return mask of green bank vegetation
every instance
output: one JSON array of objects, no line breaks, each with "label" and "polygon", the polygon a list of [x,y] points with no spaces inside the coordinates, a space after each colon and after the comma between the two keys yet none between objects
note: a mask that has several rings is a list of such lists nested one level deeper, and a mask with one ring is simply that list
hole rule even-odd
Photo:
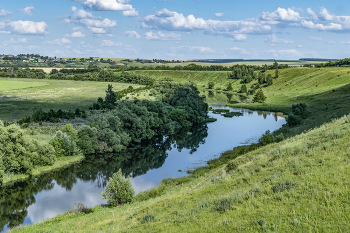
[{"label": "green bank vegetation", "polygon": [[[350,162],[348,148],[350,124],[349,108],[350,87],[348,83],[350,73],[347,68],[306,68],[279,69],[277,78],[275,70],[265,70],[264,76],[272,75],[272,83],[259,79],[259,74],[249,82],[244,82],[248,90],[261,90],[266,98],[264,101],[254,101],[254,91],[243,94],[247,99],[229,106],[261,110],[281,111],[290,116],[296,115],[298,123],[286,125],[271,135],[269,131],[261,138],[259,143],[248,147],[244,146],[223,153],[219,159],[208,162],[208,166],[189,171],[190,176],[164,180],[154,189],[138,194],[132,203],[108,208],[100,206],[92,208],[87,214],[82,211],[73,210],[67,213],[34,225],[22,228],[15,228],[13,232],[62,231],[157,231],[176,232],[180,230],[193,232],[214,231],[224,232],[233,230],[250,232],[255,231],[315,231],[342,232],[350,229],[349,223],[349,198],[348,183]],[[233,83],[233,91],[241,89],[243,79],[232,79],[226,71],[222,80],[206,78],[200,81],[200,74],[194,80],[177,76],[178,71],[135,71],[157,79],[159,78],[148,73],[157,72],[177,82],[190,81],[197,83],[203,94],[208,86],[208,82],[213,81],[216,87],[227,87],[229,83]]]}]

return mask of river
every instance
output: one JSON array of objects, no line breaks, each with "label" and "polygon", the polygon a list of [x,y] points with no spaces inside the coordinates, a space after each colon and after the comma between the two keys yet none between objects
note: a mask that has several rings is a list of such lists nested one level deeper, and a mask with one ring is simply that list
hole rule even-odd
[{"label": "river", "polygon": [[[206,165],[206,161],[219,156],[223,152],[237,146],[250,144],[257,141],[267,130],[274,131],[286,123],[285,119],[269,112],[262,112],[224,107],[220,107],[244,113],[241,117],[226,118],[219,114],[209,113],[210,117],[218,118],[216,122],[205,124],[194,129],[189,132],[182,132],[167,138],[159,138],[131,150],[126,150],[121,153],[105,155],[97,158],[87,157],[83,162],[64,169],[20,182],[5,187],[0,203],[0,231],[5,232],[10,228],[20,225],[33,224],[66,212],[78,203],[82,203],[88,207],[107,203],[101,197],[101,193],[108,182],[108,178],[121,167],[124,175],[130,175],[136,193],[150,189],[166,178],[178,177],[187,175],[186,170]],[[219,108],[217,105],[212,108]]]}]

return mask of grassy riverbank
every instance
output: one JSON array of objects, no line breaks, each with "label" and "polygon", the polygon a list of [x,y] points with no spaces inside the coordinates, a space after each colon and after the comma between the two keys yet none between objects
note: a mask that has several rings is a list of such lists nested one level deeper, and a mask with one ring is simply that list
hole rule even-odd
[{"label": "grassy riverbank", "polygon": [[213,231],[217,232],[240,231],[246,232],[259,231],[265,231],[286,232],[290,231],[337,232],[344,232],[350,229],[349,189],[350,163],[349,151],[350,115],[300,135],[294,137],[279,143],[269,145],[244,155],[234,160],[237,168],[227,173],[224,166],[214,169],[194,179],[188,179],[187,183],[182,183],[180,179],[162,181],[166,186],[163,195],[147,201],[137,202],[113,208],[94,207],[93,213],[87,214],[76,212],[70,212],[31,226],[13,229],[13,232],[73,232],[102,231],[111,232],[115,231],[130,232],[194,232]]},{"label": "grassy riverbank", "polygon": [[[344,232],[350,230],[350,193],[349,189],[350,165],[349,143],[350,127],[350,116],[340,117],[350,112],[349,100],[350,96],[349,74],[347,69],[339,68],[316,69],[312,68],[294,68],[280,71],[280,77],[273,80],[274,84],[263,89],[267,99],[264,104],[240,104],[233,107],[291,112],[291,104],[303,102],[307,104],[310,114],[301,124],[293,128],[285,127],[281,131],[291,137],[284,141],[265,146],[236,158],[236,150],[224,152],[223,156],[233,158],[231,167],[235,170],[226,171],[226,164],[217,163],[213,166],[198,168],[191,176],[174,179],[166,179],[155,189],[138,195],[134,203],[112,208],[94,207],[89,214],[73,211],[31,226],[13,229],[13,232],[75,232],[98,231],[112,232],[116,231],[129,232],[204,232],[229,232],[236,231],[251,232],[262,231],[285,232],[293,231],[300,232]],[[140,201],[151,197],[155,197],[145,201]]]},{"label": "grassy riverbank", "polygon": [[[70,157],[65,157],[57,158],[57,159],[54,165],[50,166],[44,166],[36,167],[33,169],[32,176],[39,176],[45,173],[52,172],[52,171],[61,169],[69,166],[75,163],[77,163],[81,162],[84,158],[84,156],[72,156]],[[3,185],[7,185],[11,183],[27,179],[30,175],[22,174],[5,174],[4,176]]]}]

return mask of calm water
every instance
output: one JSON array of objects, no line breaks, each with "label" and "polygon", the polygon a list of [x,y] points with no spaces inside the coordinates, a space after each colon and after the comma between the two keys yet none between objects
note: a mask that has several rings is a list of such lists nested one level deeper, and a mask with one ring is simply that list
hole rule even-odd
[{"label": "calm water", "polygon": [[234,111],[240,111],[245,114],[240,117],[226,118],[220,115],[209,113],[210,116],[219,119],[215,122],[192,129],[192,133],[182,132],[168,138],[160,138],[132,150],[126,150],[121,153],[112,155],[104,155],[98,158],[88,158],[80,164],[74,165],[66,169],[35,178],[6,187],[0,200],[0,230],[4,232],[10,228],[18,225],[35,223],[68,211],[77,203],[82,203],[89,207],[106,203],[100,195],[112,174],[122,168],[123,174],[132,176],[132,182],[136,193],[150,189],[164,179],[186,175],[183,171],[204,165],[206,161],[219,156],[221,152],[231,149],[236,146],[256,142],[261,135],[267,130],[273,131],[278,129],[285,123],[285,119],[268,112],[259,112],[246,110],[230,109]]}]

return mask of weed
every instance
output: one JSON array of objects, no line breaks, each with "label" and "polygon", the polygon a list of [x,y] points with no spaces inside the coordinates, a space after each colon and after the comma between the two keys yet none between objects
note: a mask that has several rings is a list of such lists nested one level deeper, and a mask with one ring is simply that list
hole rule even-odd
[{"label": "weed", "polygon": [[141,221],[141,224],[153,222],[156,220],[156,216],[152,214],[148,214],[144,216]]}]

